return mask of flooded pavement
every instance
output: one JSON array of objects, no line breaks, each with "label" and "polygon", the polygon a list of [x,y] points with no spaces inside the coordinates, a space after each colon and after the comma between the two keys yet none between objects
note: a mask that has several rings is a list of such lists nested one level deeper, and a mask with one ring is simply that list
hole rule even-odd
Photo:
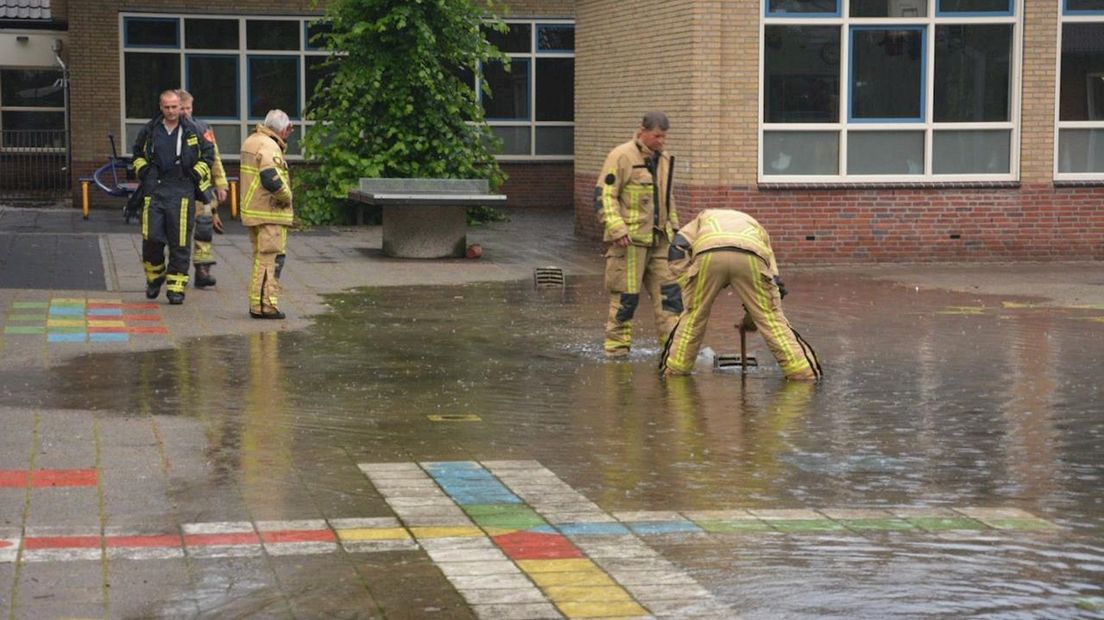
[{"label": "flooded pavement", "polygon": [[[827,378],[819,385],[786,383],[758,335],[748,339],[761,364],[747,373],[716,372],[702,359],[692,377],[661,380],[648,312],[638,312],[635,349],[627,361],[604,361],[600,345],[606,301],[599,277],[568,277],[565,289],[535,290],[531,282],[361,289],[326,298],[330,310],[306,330],[190,339],[170,350],[105,353],[0,374],[0,408],[7,427],[0,467],[49,468],[70,477],[55,485],[27,480],[0,490],[0,543],[0,586],[0,617],[380,617],[413,618],[631,617],[790,618],[1104,617],[1104,393],[1104,306],[1040,304],[1038,299],[918,289],[837,270],[790,273],[786,314],[819,353]],[[737,353],[738,303],[722,296],[715,307],[706,344],[718,353]]]}]

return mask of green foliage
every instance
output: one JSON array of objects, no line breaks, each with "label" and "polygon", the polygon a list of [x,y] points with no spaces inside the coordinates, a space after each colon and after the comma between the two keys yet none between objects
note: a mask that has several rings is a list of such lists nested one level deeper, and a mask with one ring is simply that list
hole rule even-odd
[{"label": "green foliage", "polygon": [[305,225],[341,221],[346,194],[361,177],[430,178],[483,178],[497,191],[505,177],[489,148],[497,143],[485,121],[471,84],[459,77],[464,72],[474,75],[480,62],[491,60],[508,62],[508,58],[487,41],[483,27],[504,31],[506,26],[495,18],[495,0],[332,0],[324,16],[331,29],[311,42],[335,52],[323,67],[329,77],[323,80],[308,104],[307,118],[317,121],[302,141],[308,159],[317,165],[302,170],[305,203],[296,210]]}]

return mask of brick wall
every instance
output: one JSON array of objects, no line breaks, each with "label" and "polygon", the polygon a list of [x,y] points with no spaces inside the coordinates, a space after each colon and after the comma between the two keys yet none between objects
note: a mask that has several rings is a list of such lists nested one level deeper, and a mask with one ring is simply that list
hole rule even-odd
[{"label": "brick wall", "polygon": [[508,196],[507,205],[511,207],[549,207],[562,208],[569,212],[573,202],[572,189],[574,167],[571,162],[543,162],[528,164],[501,164],[502,169],[510,176],[501,191]]}]

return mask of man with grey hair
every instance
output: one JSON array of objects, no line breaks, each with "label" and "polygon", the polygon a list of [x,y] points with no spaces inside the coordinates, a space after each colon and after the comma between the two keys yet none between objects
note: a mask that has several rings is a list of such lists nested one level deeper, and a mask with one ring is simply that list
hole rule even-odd
[{"label": "man with grey hair", "polygon": [[647,112],[633,139],[614,148],[606,158],[594,192],[594,208],[604,231],[604,241],[610,243],[606,254],[605,287],[611,293],[603,347],[606,358],[622,358],[629,354],[632,338],[632,319],[638,305],[641,289],[646,290],[651,300],[660,348],[665,345],[683,309],[679,284],[669,268],[667,255],[671,240],[679,227],[678,216],[672,200],[674,157],[663,150],[670,122],[663,112]]},{"label": "man with grey hair", "polygon": [[284,156],[287,147],[286,141],[294,128],[285,112],[277,109],[268,111],[265,119],[242,144],[240,165],[241,187],[240,211],[242,223],[248,228],[253,250],[253,261],[249,292],[249,312],[251,317],[258,319],[283,319],[286,315],[277,307],[280,290],[279,280],[286,257],[287,232],[293,221],[292,193],[287,162]]}]

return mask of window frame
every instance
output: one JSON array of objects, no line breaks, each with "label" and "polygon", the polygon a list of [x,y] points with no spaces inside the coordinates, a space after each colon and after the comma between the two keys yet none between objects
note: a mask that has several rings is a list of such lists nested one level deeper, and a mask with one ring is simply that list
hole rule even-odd
[{"label": "window frame", "polygon": [[[843,186],[859,184],[942,184],[1018,182],[1020,174],[1021,108],[1023,28],[1023,0],[1009,0],[1010,13],[936,13],[941,0],[925,0],[928,11],[921,17],[849,17],[851,0],[837,0],[838,13],[820,14],[768,13],[770,0],[761,0],[759,39],[757,178],[759,184],[782,185],[826,184]],[[1001,122],[935,122],[936,28],[948,25],[986,25],[1003,24],[1011,27],[1011,48],[1009,52],[1009,119]],[[766,33],[769,26],[833,26],[840,29],[838,110],[836,122],[796,123],[766,123]],[[921,115],[920,119],[852,119],[853,39],[855,30],[872,28],[918,29],[922,32]],[[921,174],[861,175],[847,173],[849,134],[868,131],[924,132],[924,160]],[[936,132],[978,130],[1008,131],[1009,135],[1008,173],[935,174],[932,158]],[[784,133],[831,132],[837,135],[837,174],[801,175],[766,174],[765,133]]]},{"label": "window frame", "polygon": [[1053,164],[1053,179],[1057,182],[1104,182],[1104,170],[1097,172],[1060,172],[1061,148],[1061,130],[1095,130],[1104,134],[1104,120],[1061,121],[1061,98],[1063,33],[1065,24],[1099,24],[1104,28],[1104,10],[1096,11],[1069,10],[1067,0],[1060,0],[1056,40],[1056,52],[1054,103]]},{"label": "window frame", "polygon": [[[553,155],[536,155],[538,128],[551,127],[575,127],[575,121],[536,121],[537,91],[537,59],[560,58],[576,59],[576,50],[538,50],[539,32],[542,27],[555,26],[569,26],[576,29],[575,20],[562,18],[532,18],[530,19],[503,19],[503,23],[530,25],[530,44],[528,52],[512,52],[505,54],[512,59],[525,60],[528,64],[528,96],[526,119],[485,119],[489,127],[527,127],[529,132],[529,154],[500,154],[495,156],[498,161],[511,162],[531,162],[544,161],[567,162],[574,161],[574,147],[571,154]],[[476,73],[476,84],[477,102],[481,107],[483,102],[482,83],[482,67]],[[518,63],[511,63],[512,67],[516,67]]]},{"label": "window frame", "polygon": [[[2,84],[3,76],[0,72],[0,136],[3,131],[7,131],[4,122],[5,113],[33,112],[54,113],[63,113],[63,126],[60,131],[67,133],[67,111],[64,100],[62,106],[30,106],[8,105],[4,102]],[[66,153],[69,149],[65,146],[56,147],[50,146],[36,147],[8,146],[0,139],[0,154],[29,153]],[[4,66],[0,68],[4,71],[19,71],[56,72],[60,79],[64,73],[56,67],[26,67]],[[59,131],[57,130],[30,130],[34,131]]]},{"label": "window frame", "polygon": [[[196,116],[211,126],[237,126],[243,140],[252,132],[259,119],[251,116],[248,103],[250,94],[249,71],[251,57],[294,57],[298,59],[298,69],[296,78],[300,117],[291,119],[297,135],[302,136],[316,122],[304,119],[310,94],[306,92],[306,57],[328,57],[330,51],[307,46],[306,36],[308,24],[323,18],[323,14],[306,14],[277,16],[258,14],[245,14],[233,15],[198,12],[194,13],[125,11],[118,14],[119,36],[119,135],[123,137],[122,150],[131,155],[132,140],[128,139],[128,130],[146,123],[151,119],[128,117],[126,110],[126,86],[125,58],[127,52],[175,54],[178,60],[181,80],[185,85],[188,80],[188,58],[196,56],[236,57],[237,105],[238,117],[213,117],[201,113]],[[214,19],[238,22],[238,48],[188,48],[185,39],[185,19]],[[297,22],[300,50],[255,50],[248,48],[247,35],[248,20],[281,21]],[[125,39],[127,20],[177,20],[177,46],[129,46]],[[240,157],[238,145],[231,148],[220,148],[220,155],[224,161],[238,161]],[[302,161],[302,151],[286,155],[289,161]]]}]

